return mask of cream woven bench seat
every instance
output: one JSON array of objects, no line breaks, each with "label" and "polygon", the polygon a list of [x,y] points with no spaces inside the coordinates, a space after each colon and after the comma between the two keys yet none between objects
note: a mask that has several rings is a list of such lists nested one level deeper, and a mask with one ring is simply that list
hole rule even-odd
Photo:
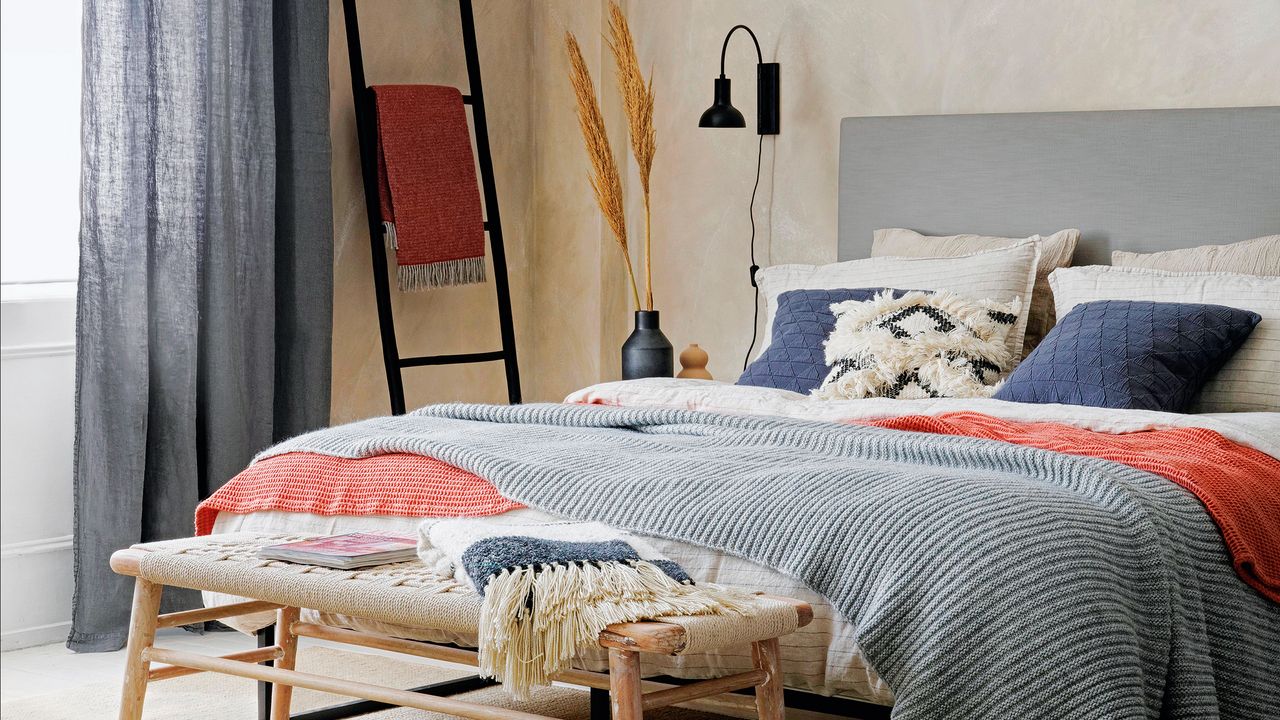
[{"label": "cream woven bench seat", "polygon": [[[272,720],[288,720],[292,686],[296,686],[472,718],[535,717],[452,699],[293,671],[299,635],[476,665],[476,654],[470,650],[406,640],[299,621],[300,608],[458,634],[476,633],[482,600],[473,590],[414,561],[355,570],[340,570],[262,559],[256,554],[261,546],[311,537],[238,533],[139,545],[113,554],[110,565],[118,573],[136,578],[120,719],[139,720],[147,682],[208,670],[274,683]],[[570,669],[557,678],[565,682],[609,690],[613,717],[627,720],[639,719],[645,710],[753,686],[761,718],[783,718],[779,639],[813,619],[808,603],[757,594],[752,614],[678,617],[608,626],[598,640],[610,653],[610,673],[604,674]],[[169,627],[264,612],[276,611],[276,645],[218,658],[153,646],[156,627]],[[643,693],[638,659],[641,653],[677,654],[703,652],[734,644],[752,643],[755,670]],[[158,615],[160,596],[165,585],[240,596],[245,601],[225,606]],[[256,664],[274,660],[274,667]],[[167,664],[153,669],[151,662]]]}]

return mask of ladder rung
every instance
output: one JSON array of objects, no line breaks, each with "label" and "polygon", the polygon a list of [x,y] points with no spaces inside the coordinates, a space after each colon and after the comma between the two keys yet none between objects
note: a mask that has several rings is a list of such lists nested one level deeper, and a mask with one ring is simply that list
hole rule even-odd
[{"label": "ladder rung", "polygon": [[488,352],[427,356],[409,357],[401,358],[399,362],[400,367],[410,367],[484,362],[496,361],[505,359],[505,353],[501,351]]}]

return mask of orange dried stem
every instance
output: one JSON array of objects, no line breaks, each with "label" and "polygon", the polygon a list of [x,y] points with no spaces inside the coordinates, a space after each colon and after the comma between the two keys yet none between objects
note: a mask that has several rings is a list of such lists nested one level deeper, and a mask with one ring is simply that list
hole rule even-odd
[{"label": "orange dried stem", "polygon": [[620,175],[610,147],[603,117],[596,96],[593,82],[575,35],[566,31],[565,41],[570,63],[570,80],[575,93],[579,123],[591,168],[589,178],[598,205],[622,252],[630,283],[635,309],[641,309],[640,299],[630,256],[624,210],[624,199]]}]

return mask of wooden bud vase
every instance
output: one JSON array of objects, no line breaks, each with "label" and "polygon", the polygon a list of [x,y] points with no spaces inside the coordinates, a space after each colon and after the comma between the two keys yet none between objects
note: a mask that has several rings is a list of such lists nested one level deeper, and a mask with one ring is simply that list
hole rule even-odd
[{"label": "wooden bud vase", "polygon": [[712,376],[706,369],[710,357],[697,343],[690,345],[680,353],[679,359],[682,369],[677,375],[678,378],[712,380]]},{"label": "wooden bud vase", "polygon": [[622,378],[627,380],[651,377],[673,377],[673,347],[659,328],[659,311],[635,311],[635,328],[621,348]]}]

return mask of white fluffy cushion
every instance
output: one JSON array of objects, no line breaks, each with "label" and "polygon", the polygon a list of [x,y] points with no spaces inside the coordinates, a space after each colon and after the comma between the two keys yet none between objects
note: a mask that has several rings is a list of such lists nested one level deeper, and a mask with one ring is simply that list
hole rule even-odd
[{"label": "white fluffy cushion", "polygon": [[1134,267],[1181,272],[1206,272],[1280,276],[1280,235],[1271,235],[1224,245],[1208,245],[1190,248],[1143,254],[1124,251],[1113,251],[1112,256],[1112,266]]},{"label": "white fluffy cushion", "polygon": [[1039,244],[1030,240],[1024,240],[1006,248],[995,249],[956,257],[926,258],[876,257],[817,266],[796,264],[767,267],[756,272],[757,283],[766,299],[766,347],[778,305],[777,298],[783,292],[802,289],[874,288],[932,291],[948,290],[970,298],[989,298],[996,302],[1005,303],[1021,300],[1018,318],[1007,339],[1011,358],[1020,358],[1029,309],[1039,256]]},{"label": "white fluffy cushion", "polygon": [[887,291],[868,301],[847,301],[830,306],[837,322],[825,345],[825,360],[833,368],[813,395],[825,399],[961,397],[988,397],[1015,362],[1006,340],[1016,323],[1023,302],[1001,303],[990,300],[973,301],[951,292],[930,293],[912,292],[895,299]]},{"label": "white fluffy cushion", "polygon": [[959,256],[987,250],[1005,248],[1027,239],[1038,244],[1040,253],[1037,265],[1035,286],[1030,301],[1027,326],[1022,351],[1023,358],[1029,354],[1055,324],[1054,307],[1047,276],[1055,269],[1069,266],[1080,237],[1079,229],[1065,229],[1047,236],[1033,235],[1028,238],[1013,238],[967,234],[944,236],[926,236],[912,230],[899,228],[887,228],[874,231],[871,257],[897,256],[902,257],[946,257]]},{"label": "white fluffy cushion", "polygon": [[1203,387],[1189,410],[1198,413],[1257,411],[1280,412],[1280,277],[1221,273],[1185,273],[1136,268],[1086,266],[1056,270],[1050,277],[1058,317],[1062,317],[1077,304],[1098,300],[1140,300],[1213,304],[1253,311],[1263,318],[1241,347]]}]

